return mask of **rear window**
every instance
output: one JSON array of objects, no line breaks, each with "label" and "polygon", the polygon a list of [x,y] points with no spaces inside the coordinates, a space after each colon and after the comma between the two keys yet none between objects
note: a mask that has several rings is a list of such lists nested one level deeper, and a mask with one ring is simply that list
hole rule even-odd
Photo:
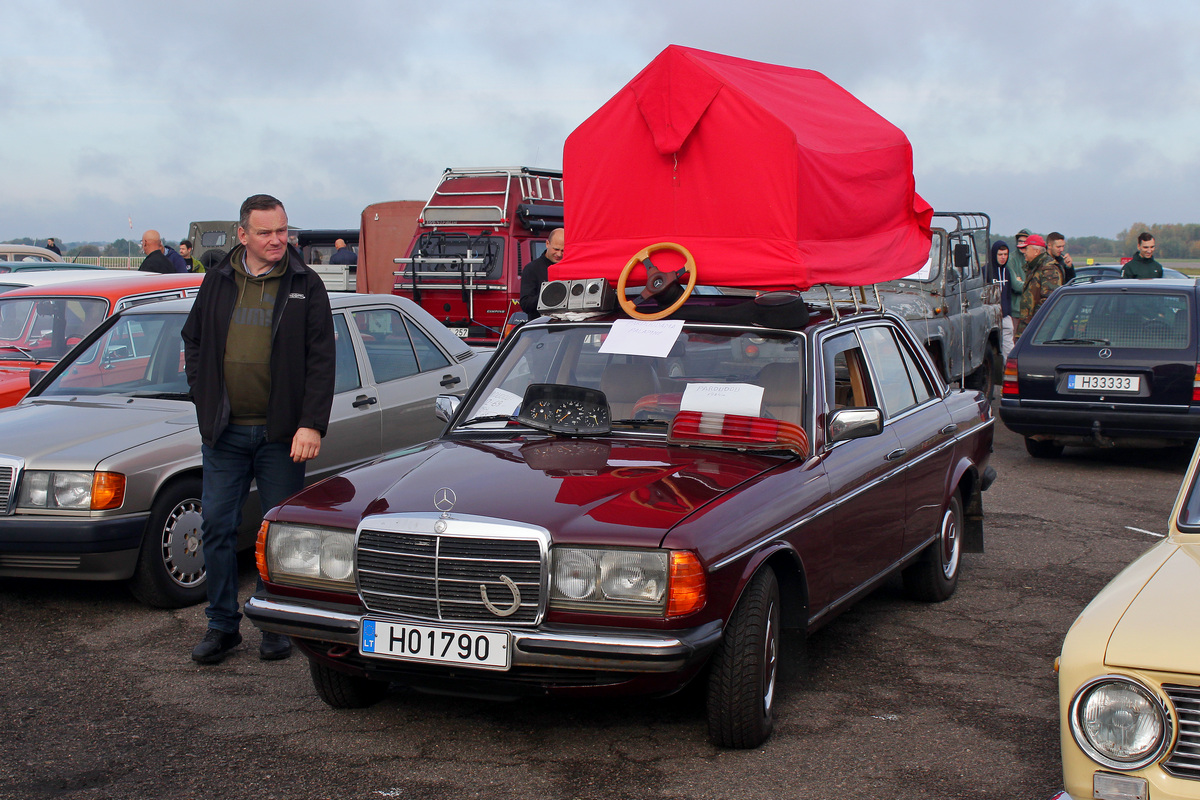
[{"label": "rear window", "polygon": [[1100,345],[1116,347],[1171,350],[1188,348],[1191,328],[1192,309],[1187,295],[1171,293],[1155,294],[1140,292],[1077,292],[1060,295],[1032,335],[1034,345]]}]

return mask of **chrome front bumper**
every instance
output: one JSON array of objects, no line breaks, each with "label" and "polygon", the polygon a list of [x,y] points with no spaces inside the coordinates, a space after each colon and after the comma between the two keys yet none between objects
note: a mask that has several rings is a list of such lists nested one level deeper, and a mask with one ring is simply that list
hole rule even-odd
[{"label": "chrome front bumper", "polygon": [[[513,643],[512,666],[517,667],[542,667],[642,673],[668,673],[678,671],[705,658],[721,639],[723,622],[715,620],[695,628],[669,631],[637,630],[583,626],[543,625],[531,629],[503,628],[511,634]],[[306,639],[330,642],[358,650],[364,615],[342,612],[286,599],[253,596],[245,604],[244,613],[259,629]],[[455,623],[456,628],[480,627]],[[425,620],[412,620],[421,624],[431,624]]]}]

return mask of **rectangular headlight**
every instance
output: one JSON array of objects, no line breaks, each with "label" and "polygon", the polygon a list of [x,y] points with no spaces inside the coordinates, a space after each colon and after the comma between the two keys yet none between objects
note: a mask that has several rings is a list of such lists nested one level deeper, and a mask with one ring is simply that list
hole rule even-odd
[{"label": "rectangular headlight", "polygon": [[620,550],[556,547],[551,550],[551,577],[550,608],[565,611],[654,615],[661,615],[665,612],[669,572],[669,560],[667,550]]},{"label": "rectangular headlight", "polygon": [[28,470],[21,476],[21,488],[18,500],[18,508],[30,509],[97,510],[117,508],[122,504],[125,487],[125,476],[118,473],[82,471],[50,471]]},{"label": "rectangular headlight", "polygon": [[274,522],[270,523],[266,533],[265,554],[268,579],[276,583],[342,592],[355,591],[356,587],[354,564],[354,542],[355,532],[350,530]]}]

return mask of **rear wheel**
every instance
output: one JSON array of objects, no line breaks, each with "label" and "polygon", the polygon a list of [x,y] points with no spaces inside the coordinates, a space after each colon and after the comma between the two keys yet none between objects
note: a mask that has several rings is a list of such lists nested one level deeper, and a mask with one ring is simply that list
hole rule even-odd
[{"label": "rear wheel", "polygon": [[963,514],[961,500],[955,491],[943,515],[937,538],[928,546],[918,561],[905,569],[902,574],[906,592],[914,599],[927,602],[941,602],[952,596],[956,589],[959,576]]},{"label": "rear wheel", "polygon": [[714,656],[708,686],[707,711],[710,740],[719,746],[744,749],[757,747],[768,738],[773,728],[773,710],[779,665],[780,635],[779,586],[773,570],[766,566],[756,574],[745,591],[727,625],[721,642]]},{"label": "rear wheel", "polygon": [[319,697],[329,706],[340,709],[366,708],[382,700],[388,691],[388,683],[360,677],[352,676],[310,659],[309,666],[312,683]]},{"label": "rear wheel", "polygon": [[1035,458],[1046,459],[1056,458],[1062,454],[1064,446],[1053,441],[1034,439],[1030,437],[1025,437],[1025,446],[1029,455]]},{"label": "rear wheel", "polygon": [[130,589],[137,598],[148,605],[165,608],[177,608],[195,604],[205,599],[207,590],[205,562],[201,544],[201,480],[196,477],[188,477],[170,484],[161,491],[152,506],[135,572],[130,582]]},{"label": "rear wheel", "polygon": [[993,398],[995,385],[995,364],[998,359],[998,354],[993,346],[989,344],[986,349],[980,367],[968,376],[966,380],[967,387],[982,392],[987,402],[991,402]]}]

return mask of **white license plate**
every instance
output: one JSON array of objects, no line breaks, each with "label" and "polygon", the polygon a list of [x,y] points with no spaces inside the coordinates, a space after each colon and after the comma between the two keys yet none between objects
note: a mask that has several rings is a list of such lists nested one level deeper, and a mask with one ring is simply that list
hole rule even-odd
[{"label": "white license plate", "polygon": [[510,668],[510,636],[508,632],[492,632],[363,619],[359,650],[363,654],[416,662],[446,664],[501,670]]},{"label": "white license plate", "polygon": [[1140,376],[1091,375],[1085,374],[1068,374],[1068,389],[1083,391],[1135,393],[1140,391]]},{"label": "white license plate", "polygon": [[450,332],[454,335],[460,338],[466,338],[469,334],[469,328],[449,328]]}]

